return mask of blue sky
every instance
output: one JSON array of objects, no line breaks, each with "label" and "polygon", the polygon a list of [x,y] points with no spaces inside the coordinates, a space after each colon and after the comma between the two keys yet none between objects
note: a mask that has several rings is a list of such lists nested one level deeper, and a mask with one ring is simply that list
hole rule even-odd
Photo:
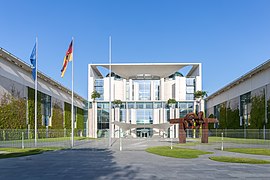
[{"label": "blue sky", "polygon": [[38,69],[70,89],[71,87],[71,68],[70,63],[64,78],[59,77],[64,55],[73,36],[74,40],[74,91],[87,99],[87,64],[92,63],[108,63],[108,37],[112,36],[112,63],[169,62],[201,62],[203,66],[203,89],[211,94],[270,58],[270,0],[264,0],[145,0],[79,0],[75,1],[63,0],[45,0],[41,1],[33,0],[0,0],[1,7],[0,46],[28,63],[35,39],[38,35],[39,46],[38,51]]}]

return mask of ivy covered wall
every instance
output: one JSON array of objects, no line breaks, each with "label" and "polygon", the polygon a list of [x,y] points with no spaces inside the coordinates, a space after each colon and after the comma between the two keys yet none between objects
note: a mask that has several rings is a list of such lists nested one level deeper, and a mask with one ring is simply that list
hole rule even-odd
[{"label": "ivy covered wall", "polygon": [[52,127],[50,128],[55,129],[62,129],[64,128],[64,124],[63,109],[61,105],[61,102],[54,102],[53,105],[52,121]]},{"label": "ivy covered wall", "polygon": [[[251,104],[250,115],[249,119],[250,125],[246,128],[251,129],[263,129],[265,125],[267,126],[265,126],[268,130],[270,127],[270,100],[267,101],[267,114],[268,120],[267,124],[266,125],[265,123],[265,96],[263,95],[256,95],[252,97],[251,98]],[[221,103],[223,104],[218,105],[218,113],[214,116],[218,118],[219,122],[219,127],[217,128],[224,129],[243,129],[244,125],[240,126],[240,113],[238,108],[234,109],[230,108],[227,102]],[[214,126],[208,126],[211,128]]]},{"label": "ivy covered wall", "polygon": [[[29,120],[28,124],[30,124],[30,129],[34,129],[35,125],[35,90],[29,87],[28,88],[28,120]],[[41,94],[38,90],[37,101],[37,128],[40,129],[44,128],[46,127],[42,126],[42,122],[41,107]]]},{"label": "ivy covered wall", "polygon": [[77,107],[77,129],[82,131],[83,129],[84,131],[84,110],[80,108]]},{"label": "ivy covered wall", "polygon": [[260,95],[262,96],[256,96],[252,97],[251,101],[252,105],[251,103],[250,121],[250,126],[247,128],[254,129],[262,129],[264,125],[265,121],[265,99],[264,95]]},{"label": "ivy covered wall", "polygon": [[26,128],[26,100],[25,100],[22,98],[17,98],[12,96],[8,94],[4,94],[0,100],[0,129],[22,129]]},{"label": "ivy covered wall", "polygon": [[71,104],[65,102],[64,105],[64,127],[67,129],[71,129]]}]

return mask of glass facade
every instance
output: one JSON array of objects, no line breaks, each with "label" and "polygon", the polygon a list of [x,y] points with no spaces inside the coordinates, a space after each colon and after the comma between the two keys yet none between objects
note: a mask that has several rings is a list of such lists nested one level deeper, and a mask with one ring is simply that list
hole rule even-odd
[{"label": "glass facade", "polygon": [[107,135],[109,127],[109,103],[103,102],[105,103],[99,102],[97,104],[97,121],[98,137],[107,137]]},{"label": "glass facade", "polygon": [[186,78],[186,100],[194,100],[195,84],[195,78]]},{"label": "glass facade", "polygon": [[[117,96],[124,96],[126,99],[122,99],[122,104],[118,110],[114,109],[113,118],[118,117],[118,119],[113,120],[118,121],[125,123],[148,124],[153,124],[153,122],[164,122],[169,121],[170,117],[170,109],[167,105],[167,101],[165,100],[161,101],[161,79],[150,79],[142,77],[140,78],[137,77],[131,81],[123,81],[123,92],[118,92]],[[108,131],[109,127],[109,102],[102,102],[104,99],[104,80],[102,79],[96,79],[94,82],[94,89],[102,95],[97,100],[97,123],[98,137],[103,137],[107,136]],[[183,117],[187,114],[194,111],[194,104],[195,78],[186,78],[186,86],[183,90],[186,95],[186,99],[176,104],[174,112],[174,117]],[[153,135],[153,129],[149,128],[137,128],[135,131],[136,136],[141,137],[147,137]],[[171,98],[175,98],[179,90],[176,90],[176,84],[175,82],[171,84]],[[121,87],[119,81],[116,88]],[[116,95],[112,95],[113,99]],[[189,100],[193,100],[189,102],[185,102]],[[117,128],[115,125],[113,128]],[[91,108],[91,105],[88,107]]]},{"label": "glass facade", "polygon": [[251,103],[251,92],[249,92],[240,96],[240,118],[242,121],[241,120],[241,125],[245,125],[246,126],[250,125],[250,119]]},{"label": "glass facade", "polygon": [[137,84],[138,86],[138,99],[141,100],[151,100],[151,80],[134,80],[134,84]]},{"label": "glass facade", "polygon": [[42,121],[42,125],[47,126],[51,126],[50,117],[51,119],[51,96],[47,95],[48,94],[41,93],[41,107]]},{"label": "glass facade", "polygon": [[100,98],[96,98],[96,100],[104,100],[104,83],[103,79],[97,79],[95,80],[94,89],[100,94]]},{"label": "glass facade", "polygon": [[179,117],[182,117],[180,118],[184,117],[189,113],[194,112],[194,103],[192,102],[178,102],[179,113]]}]

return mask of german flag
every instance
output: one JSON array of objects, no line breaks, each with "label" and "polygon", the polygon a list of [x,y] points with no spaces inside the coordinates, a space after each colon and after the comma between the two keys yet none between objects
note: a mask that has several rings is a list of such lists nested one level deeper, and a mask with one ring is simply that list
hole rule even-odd
[{"label": "german flag", "polygon": [[73,57],[73,39],[70,44],[68,49],[64,58],[63,65],[61,71],[61,77],[63,77],[67,68],[69,60],[70,61],[72,61]]}]

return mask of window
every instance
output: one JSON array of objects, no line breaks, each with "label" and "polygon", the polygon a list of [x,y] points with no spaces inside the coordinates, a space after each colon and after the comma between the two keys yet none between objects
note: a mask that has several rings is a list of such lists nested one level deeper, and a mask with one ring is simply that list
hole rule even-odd
[{"label": "window", "polygon": [[178,104],[180,116],[180,118],[184,117],[189,113],[194,112],[194,105],[193,103],[183,102],[179,102]]},{"label": "window", "polygon": [[103,100],[104,98],[104,83],[103,79],[96,79],[94,85],[94,89],[100,94],[100,98],[97,98],[97,100]]},{"label": "window", "polygon": [[138,92],[139,100],[150,100],[151,98],[151,94],[150,92],[151,88],[151,84],[150,82],[152,81],[148,80],[134,80],[134,83],[137,83],[139,88]]},{"label": "window", "polygon": [[189,86],[194,86],[195,82],[195,79],[193,78],[186,78],[186,85]]},{"label": "window", "polygon": [[186,100],[194,100],[194,94],[186,94]]},{"label": "window", "polygon": [[194,93],[194,87],[192,86],[187,86],[186,89],[186,93]]}]

